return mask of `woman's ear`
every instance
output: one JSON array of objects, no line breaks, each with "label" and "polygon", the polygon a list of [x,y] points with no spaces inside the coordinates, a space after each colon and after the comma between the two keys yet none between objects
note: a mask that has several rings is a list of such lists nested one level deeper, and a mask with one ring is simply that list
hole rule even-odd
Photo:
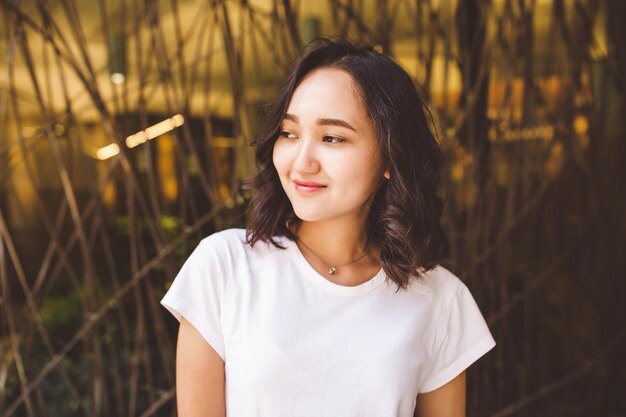
[{"label": "woman's ear", "polygon": [[383,174],[386,179],[390,179],[390,172],[388,168],[384,173],[385,174]]}]

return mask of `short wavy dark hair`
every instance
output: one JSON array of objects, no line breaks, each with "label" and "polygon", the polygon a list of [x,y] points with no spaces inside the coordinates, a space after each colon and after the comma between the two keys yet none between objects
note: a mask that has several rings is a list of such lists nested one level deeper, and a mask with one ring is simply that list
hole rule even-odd
[{"label": "short wavy dark hair", "polygon": [[423,104],[410,76],[393,60],[370,47],[357,45],[346,40],[317,39],[308,45],[303,55],[295,61],[287,78],[268,108],[265,121],[255,142],[255,151],[258,171],[248,182],[252,192],[252,199],[249,207],[246,240],[252,247],[259,240],[283,247],[272,237],[285,236],[292,240],[297,239],[287,226],[288,221],[299,221],[283,189],[273,162],[273,148],[279,134],[281,124],[295,89],[308,73],[317,68],[338,68],[350,74],[358,87],[369,116],[374,123],[383,166],[390,168],[391,178],[375,191],[366,226],[369,240],[380,248],[380,260],[387,277],[404,290],[412,278],[418,278],[420,274],[435,267],[447,256],[448,243],[440,223],[442,201],[437,192],[443,161],[442,153],[428,125]]}]

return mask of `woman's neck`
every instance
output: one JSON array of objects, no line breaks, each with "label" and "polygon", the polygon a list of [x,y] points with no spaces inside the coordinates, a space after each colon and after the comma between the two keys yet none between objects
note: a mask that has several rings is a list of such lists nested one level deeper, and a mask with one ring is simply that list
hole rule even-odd
[{"label": "woman's neck", "polygon": [[311,250],[327,262],[339,264],[349,262],[353,260],[358,256],[363,253],[367,245],[367,236],[362,226],[354,224],[340,224],[328,222],[306,222],[302,221],[295,232],[299,239]]},{"label": "woman's neck", "polygon": [[[379,251],[375,246],[368,241],[365,229],[362,225],[334,222],[307,222],[303,221],[291,230],[297,235],[301,252],[318,272],[330,280],[341,285],[357,285],[372,277],[380,268],[378,259]],[[337,273],[332,274],[328,272],[331,265],[338,265]]]}]

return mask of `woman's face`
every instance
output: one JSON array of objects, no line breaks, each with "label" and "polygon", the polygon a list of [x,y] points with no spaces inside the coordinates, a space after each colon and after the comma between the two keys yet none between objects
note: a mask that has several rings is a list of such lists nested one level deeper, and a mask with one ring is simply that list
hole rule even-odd
[{"label": "woman's face", "polygon": [[308,73],[295,90],[281,125],[281,132],[273,148],[273,162],[279,176],[282,186],[292,205],[295,213],[301,220],[313,222],[344,219],[365,221],[371,202],[370,197],[383,174],[377,143],[374,123],[368,116],[352,77],[345,71],[333,68],[320,68]]}]

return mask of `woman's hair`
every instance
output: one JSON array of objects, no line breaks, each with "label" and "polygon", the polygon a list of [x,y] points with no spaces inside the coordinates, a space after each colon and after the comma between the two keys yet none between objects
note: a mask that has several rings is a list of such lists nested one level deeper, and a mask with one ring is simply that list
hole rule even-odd
[{"label": "woman's hair", "polygon": [[391,175],[375,190],[366,225],[369,241],[380,247],[380,261],[387,276],[401,288],[406,288],[411,278],[418,278],[420,273],[431,269],[441,262],[447,254],[447,241],[440,224],[442,200],[436,195],[442,163],[442,153],[429,128],[422,103],[410,76],[394,61],[368,47],[358,46],[346,40],[317,39],[307,46],[305,54],[296,61],[274,100],[269,105],[265,120],[255,144],[258,172],[249,180],[252,190],[252,199],[249,207],[246,240],[252,247],[258,241],[270,242],[277,247],[282,248],[272,237],[285,236],[292,240],[297,239],[289,228],[287,222],[299,222],[283,189],[273,162],[273,148],[279,134],[281,124],[295,89],[308,73],[317,68],[335,68],[344,70],[351,75],[357,86],[369,117],[373,120],[383,167],[388,167]]}]

